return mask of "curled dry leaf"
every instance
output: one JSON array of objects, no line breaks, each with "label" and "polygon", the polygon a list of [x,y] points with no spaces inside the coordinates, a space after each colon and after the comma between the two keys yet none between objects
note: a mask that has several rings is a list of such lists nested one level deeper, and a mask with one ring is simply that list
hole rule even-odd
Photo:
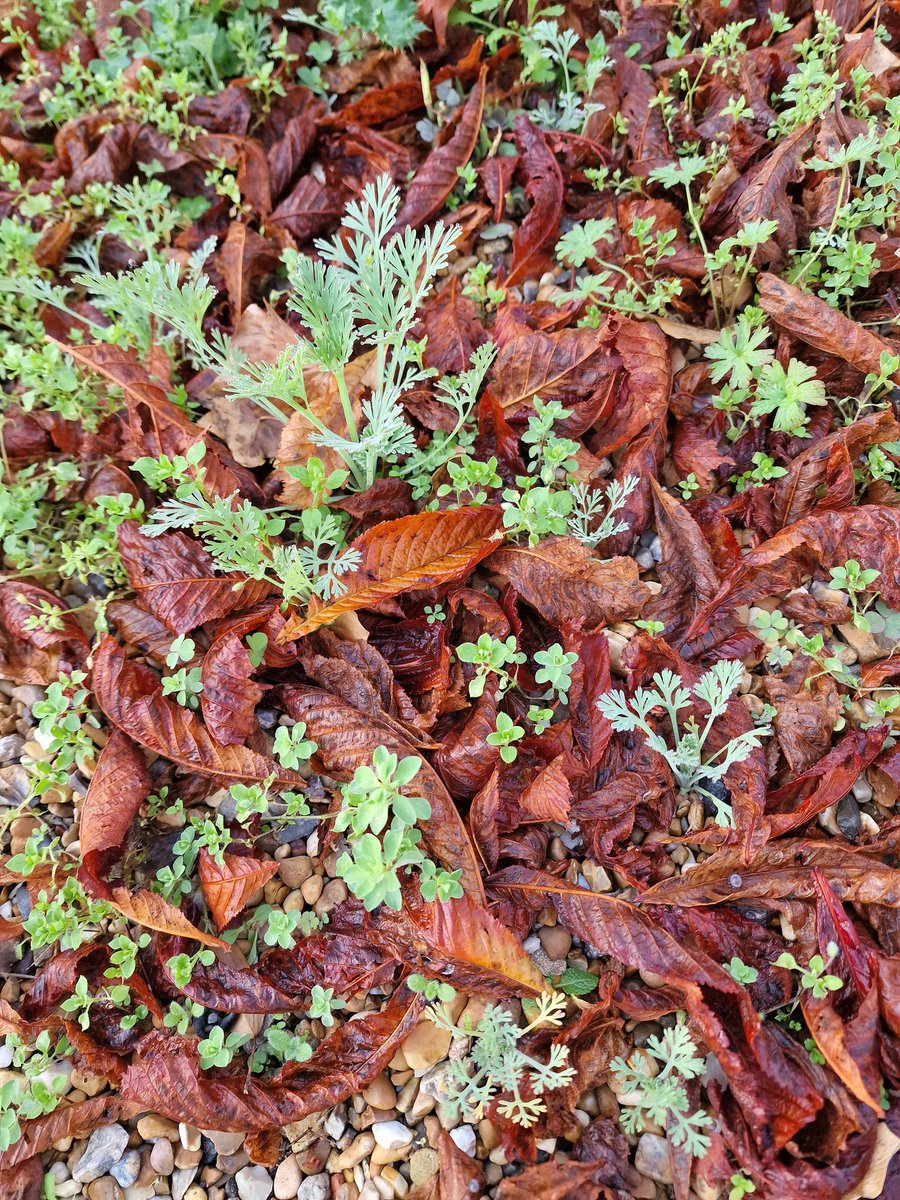
[{"label": "curled dry leaf", "polygon": [[111,636],[105,636],[94,655],[93,686],[97,702],[110,722],[145,747],[185,768],[227,782],[261,782],[274,774],[276,786],[286,789],[304,790],[306,781],[299,773],[283,768],[275,761],[244,746],[225,746],[214,739],[195,714],[163,696],[158,678],[151,670],[127,660],[124,651]]},{"label": "curled dry leaf", "polygon": [[[839,429],[826,437],[817,439],[806,449],[792,459],[787,473],[775,486],[774,510],[780,526],[785,526],[803,517],[819,503],[819,489],[828,481],[831,464],[840,451],[852,462],[873,445],[900,439],[900,426],[890,411],[882,410],[868,415],[848,426]],[[824,499],[825,507],[836,507],[828,489]]]},{"label": "curled dry leaf", "polygon": [[[313,688],[285,687],[280,694],[286,710],[295,720],[306,722],[306,735],[318,744],[313,761],[329,774],[343,780],[351,778],[358,766],[371,763],[373,750],[380,744],[400,757],[419,754],[414,745],[398,735],[393,727],[362,713],[328,693]],[[461,882],[465,891],[475,899],[483,902],[484,895],[476,856],[461,818],[448,792],[430,765],[423,760],[418,772],[406,789],[411,794],[424,796],[431,804],[431,816],[423,828],[423,840],[430,852],[449,870],[462,870]]]},{"label": "curled dry leaf", "polygon": [[544,247],[557,234],[562,211],[564,188],[562,172],[550,147],[546,134],[538,128],[523,114],[516,118],[515,127],[516,141],[521,154],[526,178],[525,193],[531,207],[514,235],[512,259],[504,284],[509,287],[532,275],[538,274],[537,265]]},{"label": "curled dry leaf", "polygon": [[508,581],[523,599],[554,625],[566,623],[578,628],[595,626],[639,616],[651,592],[640,580],[638,567],[633,559],[624,557],[602,560],[594,556],[588,547],[573,538],[557,536],[543,539],[537,546],[505,546],[493,553],[485,564],[486,568]]},{"label": "curled dry leaf", "polygon": [[207,730],[223,745],[243,745],[257,727],[254,710],[264,694],[263,689],[252,680],[253,669],[248,652],[236,633],[226,631],[213,641],[201,664],[201,679],[203,690],[200,695],[200,707]]},{"label": "curled dry leaf", "polygon": [[132,348],[103,343],[88,345],[58,343],[79,365],[99,374],[124,391],[131,437],[122,452],[129,462],[147,455],[153,457],[183,455],[198,441],[204,441],[206,454],[203,460],[204,485],[210,495],[229,496],[248,487],[255,491],[252,477],[228,460],[228,455],[206,434],[189,420],[168,397],[166,388],[139,359]]},{"label": "curled dry leaf", "polygon": [[244,1132],[278,1128],[339,1103],[364,1089],[393,1057],[418,1020],[422,1001],[403,991],[384,1009],[345,1023],[323,1041],[311,1059],[302,1064],[288,1064],[274,1080],[259,1080],[243,1073],[213,1077],[201,1074],[195,1041],[176,1036],[170,1031],[156,1031],[146,1034],[120,1082],[120,1096],[123,1101],[199,1127],[218,1126],[222,1131]]},{"label": "curled dry leaf", "polygon": [[132,821],[151,789],[150,774],[143,754],[127,734],[115,727],[102,749],[81,808],[79,835],[81,855],[85,869],[95,880],[103,877],[120,852]]},{"label": "curled dry leaf", "polygon": [[797,244],[796,221],[787,188],[803,176],[802,159],[813,143],[813,131],[809,125],[804,125],[777,144],[774,150],[755,170],[753,176],[736,205],[733,216],[736,227],[740,228],[752,221],[775,218],[779,224],[776,233],[756,252],[761,263],[778,265]]},{"label": "curled dry leaf", "polygon": [[173,935],[190,938],[211,945],[221,945],[220,941],[200,930],[178,909],[156,893],[142,889],[132,895],[124,886],[109,883],[110,867],[119,859],[130,826],[150,789],[150,776],[142,752],[120,728],[116,728],[103,748],[84,800],[79,831],[83,866],[81,875],[89,892],[113,904],[121,914],[141,925]]},{"label": "curled dry leaf", "polygon": [[27,628],[28,620],[41,612],[42,606],[50,605],[58,609],[63,608],[59,599],[50,592],[32,583],[13,579],[0,582],[0,676],[25,684],[47,684],[57,678],[61,672],[83,667],[90,643],[72,615],[62,611],[60,628]]},{"label": "curled dry leaf", "polygon": [[446,901],[424,902],[410,890],[403,909],[396,913],[382,906],[368,915],[356,903],[332,914],[332,927],[338,931],[356,932],[361,940],[386,946],[398,960],[433,978],[444,979],[466,993],[504,997],[538,994],[546,989],[543,977],[514,934],[476,900],[468,896]]},{"label": "curled dry leaf", "polygon": [[519,416],[532,409],[535,396],[539,396],[543,401],[558,400],[563,406],[590,398],[608,383],[614,366],[607,339],[597,329],[575,328],[549,333],[534,331],[510,338],[501,346],[493,367],[492,394],[508,418]]},{"label": "curled dry leaf", "polygon": [[759,302],[764,311],[780,326],[807,344],[845,361],[862,373],[878,373],[880,356],[883,352],[894,353],[895,347],[814,295],[774,275],[765,273],[758,277]]},{"label": "curled dry leaf", "polygon": [[474,150],[480,133],[485,100],[486,68],[482,67],[477,81],[459,115],[454,131],[448,139],[431,151],[415,175],[408,189],[404,203],[397,217],[394,229],[417,228],[438,214],[447,198],[459,182],[458,170],[467,164]]},{"label": "curled dry leaf", "polygon": [[375,606],[382,601],[411,590],[424,590],[463,580],[495,546],[501,521],[500,511],[490,505],[438,512],[424,512],[374,526],[352,544],[361,557],[360,565],[340,577],[345,589],[338,598],[302,619],[298,616],[291,617],[279,638],[281,642],[297,638],[333,621],[340,615]]},{"label": "curled dry leaf", "polygon": [[878,569],[880,576],[878,583],[882,596],[889,605],[900,605],[900,578],[892,567],[900,557],[900,510],[882,505],[864,505],[843,511],[816,511],[788,526],[744,555],[739,566],[723,581],[719,590],[695,616],[685,636],[692,637],[706,630],[713,617],[759,598],[783,593],[804,579],[852,559],[858,560],[865,569]]},{"label": "curled dry leaf", "polygon": [[164,533],[152,538],[145,535],[136,522],[126,521],[118,526],[119,548],[132,588],[145,608],[175,634],[187,633],[207,621],[219,618],[263,600],[272,592],[271,586],[264,581],[250,580],[235,574],[216,574],[213,560],[200,543],[181,531]]},{"label": "curled dry leaf", "polygon": [[534,777],[522,794],[520,801],[524,821],[555,821],[564,824],[568,823],[572,791],[568,776],[566,755],[558,755]]},{"label": "curled dry leaf", "polygon": [[814,871],[819,871],[842,901],[858,904],[883,904],[894,908],[900,906],[900,871],[883,861],[877,850],[865,848],[856,849],[831,841],[782,838],[765,845],[748,865],[739,849],[722,847],[685,875],[661,881],[641,894],[641,904],[673,904],[681,907],[702,906],[753,899],[777,903],[794,900],[813,900],[816,896]]},{"label": "curled dry leaf", "polygon": [[[202,426],[223,440],[238,463],[247,468],[257,467],[276,456],[284,425],[247,398],[226,394],[224,386],[217,380],[202,391],[202,401],[208,409],[202,420]],[[241,313],[230,342],[233,351],[244,355],[252,362],[274,363],[287,345],[297,342],[298,338],[289,325],[269,309],[251,303]]]}]

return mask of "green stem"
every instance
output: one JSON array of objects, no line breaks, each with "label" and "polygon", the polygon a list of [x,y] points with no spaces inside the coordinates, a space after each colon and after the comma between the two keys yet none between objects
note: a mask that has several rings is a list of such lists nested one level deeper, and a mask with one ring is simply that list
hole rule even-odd
[{"label": "green stem", "polygon": [[339,367],[332,373],[337,385],[341,403],[351,441],[359,441],[359,436],[350,398],[348,392],[343,367]]}]

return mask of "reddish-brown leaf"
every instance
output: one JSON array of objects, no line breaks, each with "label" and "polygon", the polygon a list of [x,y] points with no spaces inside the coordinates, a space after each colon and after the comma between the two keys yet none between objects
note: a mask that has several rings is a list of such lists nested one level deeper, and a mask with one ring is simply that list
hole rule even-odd
[{"label": "reddish-brown leaf", "polygon": [[515,139],[522,156],[526,178],[525,193],[532,206],[514,235],[510,270],[503,284],[508,287],[538,273],[537,263],[545,246],[558,232],[564,194],[564,185],[562,172],[550,147],[545,133],[539,129],[524,114],[515,119]]},{"label": "reddish-brown leaf", "polygon": [[638,566],[633,559],[624,557],[602,560],[594,556],[589,548],[574,538],[555,536],[544,539],[536,546],[508,546],[495,551],[487,561],[486,567],[509,582],[520,596],[555,626],[567,622],[578,628],[595,626],[638,616],[650,594],[645,585],[640,582]]},{"label": "reddish-brown leaf", "polygon": [[217,928],[221,931],[243,910],[252,894],[261,887],[276,873],[278,866],[277,862],[224,853],[222,863],[217,862],[204,847],[200,852],[198,871],[203,893]]},{"label": "reddish-brown leaf", "polygon": [[725,580],[717,593],[696,615],[686,635],[691,638],[704,631],[716,613],[732,611],[741,604],[756,602],[759,598],[783,594],[802,580],[853,558],[866,568],[879,570],[878,587],[888,605],[900,605],[900,578],[894,568],[900,556],[900,509],[879,505],[864,505],[847,510],[835,511],[816,511],[788,526],[744,555],[738,568]]},{"label": "reddish-brown leaf", "polygon": [[647,607],[647,616],[664,624],[666,637],[673,646],[680,645],[679,635],[690,622],[691,616],[717,593],[720,581],[709,548],[700,527],[681,503],[657,485],[655,479],[652,483],[653,500],[661,548],[661,556],[657,570],[662,588]]},{"label": "reddish-brown leaf", "polygon": [[279,640],[283,642],[299,637],[322,625],[329,624],[342,614],[373,607],[384,600],[411,590],[422,590],[464,580],[476,564],[488,555],[496,545],[501,519],[499,510],[489,505],[437,512],[425,512],[376,525],[353,543],[353,549],[361,554],[360,565],[341,577],[345,590],[338,598],[302,619],[296,615],[288,622]]},{"label": "reddish-brown leaf", "polygon": [[593,1163],[561,1162],[555,1160],[527,1166],[521,1174],[502,1180],[497,1193],[497,1200],[597,1200],[602,1194],[596,1182],[597,1168]]},{"label": "reddish-brown leaf", "polygon": [[[631,967],[652,972],[678,990],[678,1001],[700,1024],[715,1050],[733,1093],[742,1107],[758,1125],[760,1143],[780,1147],[813,1120],[824,1104],[811,1070],[802,1076],[793,1070],[797,1046],[781,1032],[769,1031],[757,1013],[748,993],[718,962],[667,928],[665,918],[645,911],[630,902],[587,891],[542,873],[516,867],[504,871],[494,880],[504,891],[533,905],[544,895],[556,906],[561,921],[582,940]],[[742,1033],[736,1038],[718,1012],[722,1006],[729,1023],[739,1020]]]},{"label": "reddish-brown leaf", "polygon": [[202,463],[204,487],[210,495],[229,496],[253,484],[252,477],[237,471],[231,463],[224,461],[228,457],[207,434],[189,421],[178,407],[168,399],[166,388],[131,348],[102,343],[82,346],[59,341],[60,348],[82,366],[102,376],[124,391],[131,436],[123,452],[129,462],[143,456],[184,455],[197,441],[203,441],[207,451]]},{"label": "reddish-brown leaf", "polygon": [[394,226],[395,230],[418,227],[439,213],[447,197],[459,181],[458,168],[465,166],[473,153],[481,128],[485,94],[486,68],[482,68],[479,77],[460,114],[454,130],[450,138],[431,151],[414,176]]},{"label": "reddish-brown leaf", "polygon": [[[316,742],[318,749],[312,761],[329,774],[341,779],[350,779],[358,766],[371,763],[372,751],[381,744],[400,757],[418,754],[414,745],[399,736],[392,727],[360,712],[328,693],[312,688],[286,687],[281,694],[287,712],[295,719],[306,722],[307,736]],[[424,761],[409,788],[410,794],[425,796],[431,806],[431,817],[423,827],[423,842],[438,861],[451,870],[462,869],[462,886],[471,897],[483,903],[484,897],[477,860],[461,818],[444,786],[432,768]]]},{"label": "reddish-brown leaf", "polygon": [[[815,507],[819,500],[819,488],[828,481],[830,465],[836,453],[842,450],[852,462],[873,445],[900,438],[900,426],[890,411],[884,410],[869,414],[849,426],[842,427],[826,437],[817,439],[792,460],[787,474],[775,484],[774,510],[780,526],[788,525],[804,516]],[[825,502],[826,507],[837,507],[826,491]]]},{"label": "reddish-brown leaf", "polygon": [[243,746],[224,746],[212,737],[194,713],[163,696],[158,678],[152,671],[126,659],[125,652],[111,636],[105,636],[94,655],[93,686],[97,702],[112,724],[125,731],[138,743],[185,768],[229,783],[238,781],[261,782],[274,773],[276,784],[284,789],[304,790],[306,782],[299,773],[282,768],[274,760]]},{"label": "reddish-brown leaf", "polygon": [[278,267],[280,260],[280,252],[274,245],[239,221],[233,221],[229,227],[228,233],[219,253],[217,261],[225,282],[231,309],[232,324],[236,324],[251,298],[253,286],[264,276],[272,274]]},{"label": "reddish-brown leaf", "polygon": [[0,1194],[7,1200],[42,1200],[44,1173],[40,1158],[35,1155],[14,1168],[0,1172]]},{"label": "reddish-brown leaf", "polygon": [[425,902],[410,890],[400,913],[381,906],[371,914],[366,914],[359,905],[332,913],[332,927],[338,931],[356,931],[361,940],[387,946],[399,960],[415,966],[416,970],[432,977],[446,979],[463,992],[502,997],[539,993],[545,989],[544,978],[513,933],[477,901],[468,896],[448,901]]},{"label": "reddish-brown leaf", "polygon": [[774,236],[757,251],[758,260],[767,264],[780,264],[786,254],[797,245],[796,218],[786,189],[803,176],[802,159],[813,143],[813,131],[811,125],[804,125],[776,144],[775,149],[755,170],[751,180],[738,201],[733,216],[736,226],[740,228],[753,221],[771,219],[778,221],[778,228]]},{"label": "reddish-brown leaf", "polygon": [[684,875],[661,881],[641,894],[641,902],[647,904],[673,904],[681,907],[702,906],[752,899],[777,901],[816,899],[814,871],[819,871],[842,900],[856,904],[884,904],[893,907],[900,905],[900,871],[883,862],[878,854],[831,841],[780,838],[766,844],[748,865],[739,848],[723,847]]},{"label": "reddish-brown leaf", "polygon": [[114,728],[100,755],[82,805],[79,830],[81,854],[85,868],[94,879],[102,878],[120,851],[131,823],[151,788],[151,780],[144,756],[128,735],[118,728]]},{"label": "reddish-brown leaf", "polygon": [[[84,665],[89,645],[87,638],[73,617],[55,595],[32,583],[13,579],[0,582],[0,676],[25,684],[48,684],[57,678],[62,670],[69,672]],[[61,629],[26,628],[26,622],[40,614],[42,604],[62,608]]]},{"label": "reddish-brown leaf", "polygon": [[129,577],[129,583],[145,607],[175,634],[190,632],[199,625],[251,606],[269,595],[273,588],[266,582],[246,579],[236,574],[217,575],[211,558],[199,542],[180,531],[168,532],[152,538],[145,535],[136,522],[126,521],[118,526],[119,549]]},{"label": "reddish-brown leaf", "polygon": [[407,992],[394,999],[382,1012],[373,1012],[345,1023],[321,1043],[313,1057],[305,1064],[288,1064],[275,1080],[261,1080],[244,1072],[214,1077],[201,1072],[194,1039],[179,1038],[170,1031],[155,1031],[146,1035],[120,1083],[120,1097],[126,1103],[201,1127],[240,1132],[279,1128],[334,1105],[363,1090],[387,1064],[417,1023],[422,1002]]},{"label": "reddish-brown leaf", "polygon": [[568,822],[572,793],[566,769],[568,758],[564,755],[559,755],[538,773],[521,796],[520,803],[525,820],[542,821],[555,821],[564,824]]},{"label": "reddish-brown leaf", "polygon": [[93,1097],[76,1104],[63,1104],[51,1113],[22,1123],[23,1136],[0,1155],[0,1171],[10,1171],[47,1150],[55,1143],[67,1138],[86,1138],[96,1128],[146,1110],[146,1105],[138,1101],[130,1103],[123,1101],[119,1096],[107,1094]]},{"label": "reddish-brown leaf", "polygon": [[440,1162],[437,1172],[427,1181],[416,1186],[409,1193],[409,1200],[459,1200],[484,1194],[485,1178],[483,1169],[479,1161],[462,1151],[442,1127],[438,1132],[437,1148]]},{"label": "reddish-brown leaf", "polygon": [[764,273],[757,278],[760,305],[777,324],[807,344],[835,356],[863,373],[878,372],[880,355],[884,352],[893,353],[895,348],[889,343],[816,296],[772,274]]},{"label": "reddish-brown leaf", "polygon": [[425,363],[443,373],[460,374],[469,368],[472,352],[485,341],[487,336],[473,301],[461,293],[458,277],[453,276],[428,305],[423,318],[423,325],[427,340],[424,356]]},{"label": "reddish-brown leaf", "polygon": [[607,384],[613,368],[607,339],[597,330],[577,328],[548,333],[537,330],[511,338],[502,345],[493,367],[492,395],[510,419],[530,410],[537,394],[544,401],[559,400],[564,406],[587,399]]},{"label": "reddish-brown leaf", "polygon": [[253,669],[248,652],[236,633],[226,631],[214,640],[204,657],[201,667],[202,692],[200,696],[200,705],[205,724],[213,736],[223,745],[243,745],[257,726],[254,710],[264,694],[262,688],[252,680]]}]

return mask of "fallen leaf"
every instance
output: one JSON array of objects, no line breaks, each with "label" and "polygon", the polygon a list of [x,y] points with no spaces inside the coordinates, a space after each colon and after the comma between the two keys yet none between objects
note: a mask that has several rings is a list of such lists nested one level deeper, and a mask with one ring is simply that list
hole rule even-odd
[{"label": "fallen leaf", "polygon": [[302,619],[296,615],[289,620],[279,639],[281,643],[300,637],[346,613],[374,607],[382,601],[411,590],[422,590],[463,580],[476,565],[494,549],[501,521],[499,510],[490,505],[437,512],[424,512],[374,526],[353,543],[353,549],[362,556],[359,566],[341,576],[343,591],[339,597]]},{"label": "fallen leaf", "polygon": [[214,859],[204,847],[200,853],[198,865],[199,876],[204,895],[217,928],[221,932],[244,909],[253,893],[263,886],[277,871],[279,865],[274,861],[262,861],[251,857],[232,854],[222,854],[222,863]]},{"label": "fallen leaf", "polygon": [[485,563],[486,568],[509,582],[520,596],[554,625],[566,622],[577,628],[595,626],[638,616],[651,593],[640,581],[637,565],[632,558],[620,557],[604,560],[595,557],[587,546],[571,537],[552,536],[542,540],[537,546],[511,546],[496,550]]},{"label": "fallen leaf", "polygon": [[128,661],[123,650],[112,637],[106,635],[95,652],[92,682],[97,703],[111,723],[124,731],[136,742],[183,767],[225,782],[262,782],[273,774],[275,784],[283,789],[305,790],[305,780],[300,773],[283,768],[274,760],[243,746],[224,746],[213,738],[194,713],[163,696],[158,678],[150,669]]}]

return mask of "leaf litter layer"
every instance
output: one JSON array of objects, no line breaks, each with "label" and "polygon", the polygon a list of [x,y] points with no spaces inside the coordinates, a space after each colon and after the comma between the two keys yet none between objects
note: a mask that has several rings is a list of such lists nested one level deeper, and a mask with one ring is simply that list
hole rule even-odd
[{"label": "leaf litter layer", "polygon": [[900,17],[859,0],[549,6],[531,0],[282,6],[249,0],[199,7],[172,0],[82,8],[41,0],[3,21],[0,198],[2,437],[0,1007],[0,1191],[23,1200],[66,1194],[146,1200],[166,1154],[128,1149],[156,1119],[203,1129],[206,1200],[261,1195],[375,1196],[714,1199],[891,1196],[899,1185],[900,969],[897,730],[900,726],[900,317]]}]

